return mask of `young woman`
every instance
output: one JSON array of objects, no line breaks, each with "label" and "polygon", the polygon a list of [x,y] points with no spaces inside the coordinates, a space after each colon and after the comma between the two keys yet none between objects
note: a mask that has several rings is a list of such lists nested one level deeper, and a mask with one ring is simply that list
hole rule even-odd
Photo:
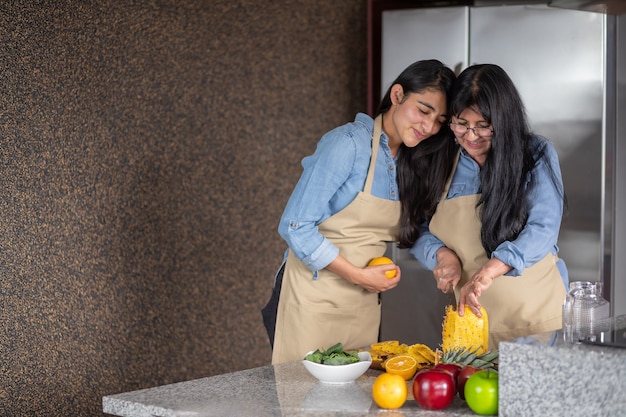
[{"label": "young woman", "polygon": [[500,341],[555,330],[561,328],[561,310],[568,278],[565,264],[558,256],[557,240],[565,205],[565,199],[558,157],[553,145],[546,139],[530,132],[521,98],[512,81],[503,69],[496,65],[486,64],[471,66],[462,72],[456,80],[450,108],[450,126],[461,148],[452,174],[430,223],[411,251],[421,263],[433,271],[439,289],[445,292],[454,289],[458,302],[459,314],[463,315],[465,304],[478,316],[483,306],[489,315],[490,347],[494,350]]},{"label": "young woman", "polygon": [[[399,197],[419,192],[428,195],[427,191],[438,186],[439,192],[429,194],[439,196],[447,177],[446,162],[454,147],[450,134],[437,136],[441,129],[447,130],[447,104],[454,78],[453,72],[436,59],[413,63],[401,73],[385,94],[375,120],[366,114],[358,113],[354,121],[333,129],[322,137],[314,154],[303,159],[303,172],[287,204],[277,229],[289,247],[276,279],[272,298],[263,311],[264,320],[273,348],[272,364],[303,358],[306,352],[341,342],[347,348],[364,347],[377,341],[380,321],[379,293],[396,287],[402,274],[396,265],[367,267],[369,260],[384,254],[387,242],[398,240],[399,223],[414,224],[408,212],[401,208]],[[439,162],[437,171],[427,171],[424,177],[419,177],[413,164],[420,159]],[[425,211],[426,203],[417,208],[407,202],[404,207],[412,207],[413,213]],[[390,269],[396,269],[396,278],[388,279],[384,273]],[[407,177],[398,184],[396,171],[407,173]],[[434,197],[428,209],[434,209]]]}]

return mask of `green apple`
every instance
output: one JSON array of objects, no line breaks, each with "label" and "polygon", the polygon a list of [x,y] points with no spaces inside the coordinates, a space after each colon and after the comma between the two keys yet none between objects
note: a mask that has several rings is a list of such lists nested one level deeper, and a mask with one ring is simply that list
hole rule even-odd
[{"label": "green apple", "polygon": [[473,374],[466,382],[464,390],[465,399],[471,410],[480,415],[497,415],[498,411],[498,373],[493,370],[483,370]]}]

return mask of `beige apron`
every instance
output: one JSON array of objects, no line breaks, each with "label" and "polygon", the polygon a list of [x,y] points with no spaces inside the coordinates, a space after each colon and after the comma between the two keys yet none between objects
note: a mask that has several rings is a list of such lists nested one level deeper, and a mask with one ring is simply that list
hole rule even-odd
[{"label": "beige apron", "polygon": [[[312,271],[290,252],[286,262],[278,309],[272,360],[273,364],[300,359],[309,351],[328,347],[341,341],[345,348],[358,348],[377,342],[381,311],[378,294],[370,292],[325,269],[318,271],[318,278],[314,280]],[[319,231],[339,249],[339,254],[356,266],[363,267],[373,258],[384,254],[387,241],[396,241],[400,216],[400,202],[375,197],[371,193],[382,121],[380,116],[375,120],[371,159],[364,188],[347,207],[322,222],[318,227]]]},{"label": "beige apron", "polygon": [[[501,276],[495,279],[492,284],[480,297],[480,302],[487,312],[489,320],[490,349],[496,349],[500,341],[561,329],[562,302],[565,296],[565,288],[556,264],[558,257],[549,253],[542,260],[524,270],[520,277]],[[457,197],[446,200],[447,195],[454,172],[452,172],[436,211],[430,223],[430,231],[459,256],[462,264],[462,276],[454,292],[458,301],[460,294],[460,289],[488,259],[480,239],[481,223],[476,205],[480,196],[479,194]]]}]

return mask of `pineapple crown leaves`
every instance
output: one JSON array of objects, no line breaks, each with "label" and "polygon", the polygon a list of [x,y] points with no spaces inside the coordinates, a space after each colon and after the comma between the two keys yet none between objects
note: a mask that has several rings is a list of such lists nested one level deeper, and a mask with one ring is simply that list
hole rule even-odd
[{"label": "pineapple crown leaves", "polygon": [[488,351],[478,355],[479,348],[474,349],[468,348],[456,348],[454,349],[442,352],[440,363],[450,363],[462,366],[466,366],[468,365],[483,369],[496,369],[498,364],[499,353],[497,350],[493,351]]}]

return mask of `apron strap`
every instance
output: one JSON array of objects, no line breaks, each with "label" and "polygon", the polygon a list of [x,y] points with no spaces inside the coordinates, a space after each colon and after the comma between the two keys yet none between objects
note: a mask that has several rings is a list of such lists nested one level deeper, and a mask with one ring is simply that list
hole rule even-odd
[{"label": "apron strap", "polygon": [[374,122],[374,129],[372,139],[372,153],[369,167],[364,188],[364,192],[371,195],[371,191],[373,182],[374,173],[379,146],[380,138],[382,127],[382,114],[377,116]]},{"label": "apron strap", "polygon": [[460,148],[456,155],[454,165],[449,177],[445,185],[443,193],[441,197],[441,200],[445,200],[448,194],[451,183],[457,167],[459,159],[460,159],[460,153],[461,151]]}]

